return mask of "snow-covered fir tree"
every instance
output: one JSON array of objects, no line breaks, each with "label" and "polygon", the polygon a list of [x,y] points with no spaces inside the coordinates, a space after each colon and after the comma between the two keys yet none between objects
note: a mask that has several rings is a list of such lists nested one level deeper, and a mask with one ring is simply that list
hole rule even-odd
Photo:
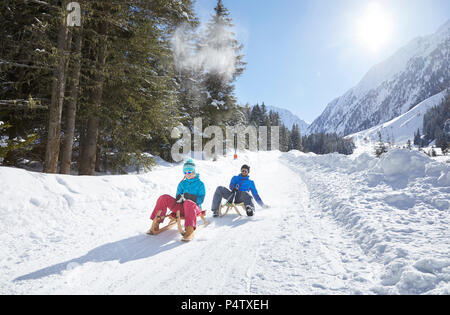
[{"label": "snow-covered fir tree", "polygon": [[221,125],[226,124],[228,119],[232,119],[234,116],[233,112],[236,108],[236,99],[234,95],[234,87],[233,82],[243,73],[245,64],[243,60],[243,56],[240,52],[243,47],[238,41],[232,29],[233,25],[229,10],[224,5],[222,0],[218,0],[217,4],[214,9],[214,13],[206,26],[206,30],[199,43],[197,49],[200,51],[212,51],[216,53],[221,62],[214,61],[204,65],[204,70],[205,74],[201,80],[205,89],[205,99],[203,108],[201,112],[205,125]]}]

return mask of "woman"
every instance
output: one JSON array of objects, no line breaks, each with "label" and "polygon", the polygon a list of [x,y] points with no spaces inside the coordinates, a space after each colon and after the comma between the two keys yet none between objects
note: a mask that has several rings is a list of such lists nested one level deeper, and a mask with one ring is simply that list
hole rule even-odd
[{"label": "woman", "polygon": [[169,195],[163,195],[159,197],[150,218],[153,221],[158,216],[158,212],[161,211],[159,215],[162,219],[158,222],[154,222],[151,229],[148,232],[148,234],[155,234],[152,232],[159,231],[159,224],[163,222],[165,216],[168,208],[175,214],[178,210],[185,221],[185,229],[184,240],[189,240],[193,238],[194,231],[197,225],[197,216],[202,213],[201,206],[205,197],[205,188],[204,184],[200,179],[200,175],[196,173],[195,165],[192,159],[186,161],[183,167],[184,178],[177,186],[176,199]]}]

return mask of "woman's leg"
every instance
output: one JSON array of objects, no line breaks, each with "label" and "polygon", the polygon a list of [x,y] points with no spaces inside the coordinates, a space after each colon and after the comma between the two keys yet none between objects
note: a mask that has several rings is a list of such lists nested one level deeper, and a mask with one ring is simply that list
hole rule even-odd
[{"label": "woman's leg", "polygon": [[194,227],[194,229],[196,228],[197,218],[197,216],[201,214],[201,210],[196,203],[190,200],[186,200],[183,205],[183,211],[182,215],[184,215],[185,223],[185,229],[190,226]]},{"label": "woman's leg", "polygon": [[[154,220],[156,217],[158,212],[161,211],[160,217],[164,217],[166,214],[168,209],[172,210],[177,204],[175,200],[176,199],[169,195],[163,195],[158,198],[158,199],[154,209],[150,217],[151,220]],[[161,219],[160,223],[163,221]]]}]

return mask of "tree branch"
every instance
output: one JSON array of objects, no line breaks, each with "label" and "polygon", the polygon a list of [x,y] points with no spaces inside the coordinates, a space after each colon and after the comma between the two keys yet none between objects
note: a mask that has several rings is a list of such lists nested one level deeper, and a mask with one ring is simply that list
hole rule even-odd
[{"label": "tree branch", "polygon": [[48,107],[44,105],[39,105],[35,103],[38,101],[42,101],[42,99],[38,99],[30,101],[31,100],[23,99],[16,99],[12,100],[0,100],[0,105],[6,106],[25,107],[32,109],[48,109]]}]

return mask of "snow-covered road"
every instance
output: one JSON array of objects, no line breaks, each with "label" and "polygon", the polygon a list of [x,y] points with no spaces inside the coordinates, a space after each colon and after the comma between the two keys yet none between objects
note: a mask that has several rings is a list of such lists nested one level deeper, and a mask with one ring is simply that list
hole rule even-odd
[{"label": "snow-covered road", "polygon": [[[149,236],[144,233],[149,227],[148,217],[159,195],[174,192],[180,178],[181,166],[163,167],[144,175],[80,177],[38,174],[10,168],[0,168],[0,176],[9,180],[9,184],[0,187],[5,202],[0,205],[2,220],[1,251],[7,255],[0,258],[0,293],[5,294],[254,294],[375,294],[384,267],[382,261],[364,252],[364,248],[344,226],[322,209],[316,198],[311,198],[305,174],[279,152],[246,153],[237,161],[222,159],[217,162],[195,161],[208,190],[203,209],[209,209],[215,188],[219,185],[227,186],[231,177],[239,172],[240,164],[251,164],[251,175],[265,203],[271,205],[269,209],[258,208],[255,217],[239,217],[234,212],[222,218],[213,218],[208,210],[209,226],[196,234],[194,242],[182,243],[176,228],[156,236]],[[439,260],[432,266],[442,265],[440,272],[447,271],[449,260]]]}]

